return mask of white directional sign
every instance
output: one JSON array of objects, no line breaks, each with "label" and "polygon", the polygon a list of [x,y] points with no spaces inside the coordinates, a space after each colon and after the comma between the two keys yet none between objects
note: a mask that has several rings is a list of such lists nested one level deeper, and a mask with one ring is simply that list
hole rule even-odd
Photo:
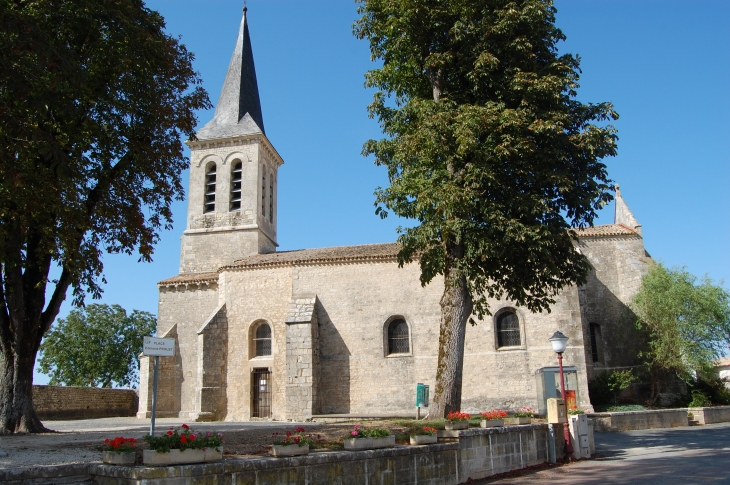
[{"label": "white directional sign", "polygon": [[144,337],[143,348],[143,354],[147,356],[175,356],[175,338],[166,338]]}]

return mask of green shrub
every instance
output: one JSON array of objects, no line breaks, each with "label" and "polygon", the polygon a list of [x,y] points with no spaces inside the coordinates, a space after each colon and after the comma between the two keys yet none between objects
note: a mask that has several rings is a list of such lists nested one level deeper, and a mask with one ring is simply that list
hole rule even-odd
[{"label": "green shrub", "polygon": [[693,390],[691,393],[692,397],[692,402],[691,400],[687,407],[707,407],[712,405],[712,404],[708,396],[701,391],[697,390]]},{"label": "green shrub", "polygon": [[618,404],[618,398],[621,392],[637,380],[631,369],[627,370],[610,372],[606,371],[599,374],[589,381],[589,393],[591,401],[594,405],[609,404],[609,403]]}]

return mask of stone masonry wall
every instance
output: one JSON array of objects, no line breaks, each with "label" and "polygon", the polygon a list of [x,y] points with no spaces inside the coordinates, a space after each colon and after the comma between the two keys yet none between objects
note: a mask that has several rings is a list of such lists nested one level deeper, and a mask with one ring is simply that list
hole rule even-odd
[{"label": "stone masonry wall", "polygon": [[[164,337],[175,327],[174,334],[168,336],[176,338],[176,354],[175,358],[161,357],[160,381],[158,387],[158,416],[171,415],[187,418],[195,417],[197,411],[196,402],[198,398],[198,332],[207,319],[218,306],[218,285],[180,285],[176,287],[161,287],[159,295],[158,326],[157,336]],[[152,378],[152,359],[144,357],[141,361],[141,383],[146,381],[142,378],[146,375],[147,389],[140,394],[147,398],[140,400],[139,418],[149,415],[151,400]]]},{"label": "stone masonry wall", "polygon": [[226,414],[226,379],[228,332],[228,325],[225,304],[221,304],[198,332],[198,395],[195,403],[197,416],[190,416],[198,421],[207,420],[218,420],[224,418]]},{"label": "stone masonry wall", "polygon": [[[225,292],[229,326],[228,378],[228,420],[250,419],[250,370],[258,366],[272,369],[273,391],[272,414],[275,419],[291,418],[286,413],[286,320],[292,295],[308,294],[317,296],[316,311],[318,323],[320,375],[318,389],[320,413],[389,414],[414,413],[415,386],[420,382],[434,386],[437,358],[442,280],[437,279],[424,288],[420,285],[418,267],[412,264],[400,269],[394,261],[352,264],[319,264],[225,272],[218,281]],[[579,404],[588,407],[588,397],[581,322],[576,288],[570,288],[559,295],[551,313],[533,314],[523,309],[516,309],[521,321],[522,346],[497,350],[494,319],[490,317],[467,329],[463,400],[463,411],[474,412],[488,409],[537,406],[536,373],[539,368],[556,366],[557,362],[548,340],[555,330],[561,330],[571,338],[564,363],[579,367]],[[269,359],[249,358],[250,327],[261,320],[271,323],[273,331],[273,355]],[[387,323],[395,316],[403,317],[410,327],[410,353],[387,355]],[[496,301],[489,302],[493,312],[505,307],[515,308],[512,303]]]},{"label": "stone masonry wall", "polygon": [[[640,364],[638,357],[642,341],[634,325],[635,319],[629,307],[630,301],[641,285],[641,278],[646,273],[650,259],[644,248],[643,239],[638,236],[631,236],[592,238],[581,239],[579,246],[584,255],[588,257],[594,269],[589,275],[587,284],[580,288],[580,299],[583,321],[583,330],[586,337],[585,344],[585,357],[589,377],[606,370],[631,368]],[[591,351],[590,331],[590,323],[600,324],[599,349],[600,361],[593,362]]]},{"label": "stone masonry wall", "polygon": [[[269,368],[272,373],[272,418],[280,420],[285,420],[286,356],[286,327],[284,323],[292,296],[291,271],[287,268],[273,268],[269,269],[240,272],[227,272],[220,275],[220,286],[225,289],[223,296],[226,305],[228,321],[227,412],[226,420],[249,420],[251,416],[251,375],[254,368]],[[272,327],[272,355],[267,357],[255,357],[251,343],[253,328],[261,322],[267,322]]]},{"label": "stone masonry wall", "polygon": [[[418,446],[407,446],[355,452],[327,451],[291,458],[250,458],[189,466],[163,467],[129,467],[94,464],[89,467],[90,476],[100,485],[141,485],[147,483],[184,483],[190,485],[215,483],[221,485],[252,484],[261,485],[301,484],[324,485],[358,485],[381,484],[416,485],[453,485],[467,483],[502,473],[548,462],[549,432],[546,423],[526,426],[485,429],[472,429],[461,432],[458,442]],[[563,453],[558,445],[558,456]]]},{"label": "stone masonry wall", "polygon": [[136,390],[55,386],[33,385],[33,399],[36,411],[41,420],[90,419],[108,417],[135,416],[138,405],[138,398]]}]

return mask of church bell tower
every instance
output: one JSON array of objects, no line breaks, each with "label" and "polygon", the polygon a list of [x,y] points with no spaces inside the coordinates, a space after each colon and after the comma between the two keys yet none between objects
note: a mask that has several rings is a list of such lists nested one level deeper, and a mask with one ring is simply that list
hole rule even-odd
[{"label": "church bell tower", "polygon": [[211,272],[238,259],[254,254],[274,252],[276,248],[278,167],[284,163],[266,136],[265,132],[245,7],[237,39],[213,119],[197,132],[197,139],[186,142],[191,150],[187,225],[182,237],[180,273]]}]

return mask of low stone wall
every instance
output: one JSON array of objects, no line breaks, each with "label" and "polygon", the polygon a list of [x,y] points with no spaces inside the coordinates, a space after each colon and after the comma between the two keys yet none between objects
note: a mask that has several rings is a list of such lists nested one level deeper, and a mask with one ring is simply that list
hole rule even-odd
[{"label": "low stone wall", "polygon": [[91,419],[109,417],[135,416],[138,408],[138,398],[136,390],[94,388],[34,385],[33,390],[33,398],[36,411],[41,420]]},{"label": "low stone wall", "polygon": [[688,426],[687,408],[681,408],[679,409],[655,410],[625,412],[595,413],[587,415],[589,420],[593,423],[595,431],[624,431],[648,429],[663,428],[670,428]]},{"label": "low stone wall", "polygon": [[[225,460],[217,463],[163,467],[127,467],[92,464],[89,469],[90,477],[100,485],[140,485],[144,484],[167,485],[185,484],[190,485],[214,483],[218,485],[276,485],[288,483],[365,485],[386,483],[401,485],[455,485],[538,464],[548,461],[549,445],[549,429],[547,423],[486,429],[472,429],[461,431],[456,441],[422,446],[397,446],[393,448],[353,452],[332,451],[316,452],[306,456],[287,458],[264,457],[251,459]],[[562,456],[562,441],[558,446],[558,456]]]},{"label": "low stone wall", "polygon": [[714,407],[700,407],[696,408],[694,407],[688,408],[688,412],[693,414],[695,420],[699,422],[699,424],[704,425],[718,423],[730,422],[730,406],[718,406]]}]

